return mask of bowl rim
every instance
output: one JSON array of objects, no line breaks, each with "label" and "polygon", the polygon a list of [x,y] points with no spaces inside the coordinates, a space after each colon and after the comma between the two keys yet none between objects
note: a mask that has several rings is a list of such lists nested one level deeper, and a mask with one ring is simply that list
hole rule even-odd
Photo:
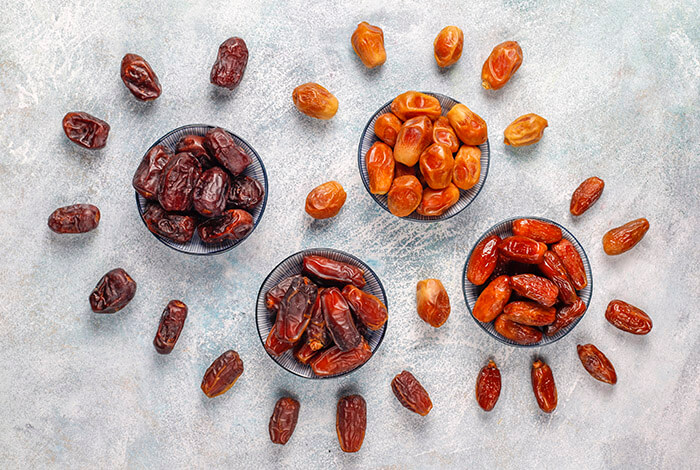
[{"label": "bowl rim", "polygon": [[259,308],[261,296],[264,296],[263,289],[269,278],[285,263],[290,259],[298,255],[314,254],[323,251],[336,253],[347,257],[358,263],[360,267],[369,271],[376,279],[382,295],[382,299],[388,311],[389,309],[389,304],[386,292],[380,278],[372,268],[359,258],[347,252],[333,248],[323,247],[316,247],[301,250],[287,256],[272,269],[261,283],[255,303],[255,322],[258,335],[264,351],[274,363],[287,372],[304,379],[313,380],[325,380],[343,377],[359,370],[371,361],[376,354],[384,340],[388,326],[389,320],[385,322],[379,339],[369,359],[353,369],[339,374],[328,376],[317,376],[314,374],[308,377],[288,369],[277,361],[275,356],[269,353],[265,347],[266,338],[264,338],[259,325],[258,319],[261,314],[268,314],[267,309],[261,313]]},{"label": "bowl rim", "polygon": [[[412,217],[414,212],[405,217],[399,217],[394,215],[377,200],[377,195],[371,193],[367,179],[362,170],[362,160],[364,156],[362,152],[362,144],[365,136],[369,130],[370,125],[377,115],[387,113],[382,111],[393,102],[395,97],[378,108],[371,116],[365,125],[363,131],[361,132],[358,146],[357,161],[358,171],[366,191],[372,198],[377,205],[386,212],[400,219],[420,223],[430,223],[448,220],[460,214],[475,201],[486,185],[490,167],[491,159],[490,140],[487,138],[485,145],[488,154],[483,183],[468,203],[458,211],[453,214],[446,216],[444,214],[439,216],[423,216],[431,218],[419,219]],[[440,98],[446,98],[458,103],[462,103],[451,96],[436,92],[422,91],[418,92]]]},{"label": "bowl rim", "polygon": [[[474,322],[485,332],[491,337],[506,345],[518,348],[529,348],[544,347],[555,343],[568,335],[578,324],[586,314],[590,305],[593,294],[593,270],[586,252],[583,246],[577,238],[567,228],[555,221],[539,216],[519,216],[501,220],[482,233],[472,247],[466,259],[462,272],[462,293],[470,315]],[[534,219],[550,223],[557,226],[574,239],[581,248],[582,260],[590,273],[588,281],[588,285],[590,293],[584,312],[572,323],[567,328],[562,335],[546,343],[541,342],[530,344],[517,344],[503,337],[499,334],[495,334],[488,330],[484,324],[475,318],[472,312],[472,307],[469,302],[467,296],[467,283],[468,281],[466,277],[468,265],[474,250],[479,243],[491,232],[499,226],[507,222],[512,222],[519,219]]]},{"label": "bowl rim", "polygon": [[206,127],[210,129],[219,127],[234,137],[242,142],[252,151],[253,155],[259,163],[263,175],[263,179],[262,183],[265,191],[260,206],[260,212],[250,232],[230,246],[200,253],[188,251],[183,249],[178,246],[183,244],[170,245],[170,240],[166,241],[163,237],[150,231],[143,217],[145,207],[142,207],[139,193],[134,190],[137,208],[141,220],[146,227],[149,233],[165,246],[175,251],[189,255],[196,256],[208,256],[221,254],[229,251],[235,248],[245,241],[255,230],[262,219],[266,208],[269,190],[269,184],[268,177],[264,163],[257,151],[247,141],[236,134],[225,128],[208,124],[186,124],[171,130],[156,140],[145,152],[144,156],[164,140],[174,134],[183,130],[199,127]]}]

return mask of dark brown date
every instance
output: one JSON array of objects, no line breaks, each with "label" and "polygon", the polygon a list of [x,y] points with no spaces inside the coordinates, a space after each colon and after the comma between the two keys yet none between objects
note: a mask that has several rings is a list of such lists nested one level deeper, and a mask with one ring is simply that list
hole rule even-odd
[{"label": "dark brown date", "polygon": [[268,290],[266,294],[266,304],[267,308],[273,311],[277,311],[279,305],[283,298],[293,281],[297,278],[301,278],[301,275],[294,275],[283,279],[275,286]]},{"label": "dark brown date", "polygon": [[232,37],[223,42],[219,48],[217,58],[212,68],[210,75],[210,80],[212,84],[232,90],[238,86],[243,77],[248,61],[249,52],[245,42],[242,38],[236,37]]},{"label": "dark brown date", "polygon": [[307,328],[310,321],[313,306],[316,300],[318,289],[307,277],[298,277],[293,280],[284,297],[280,303],[275,324],[277,335],[281,341],[291,343],[296,343]]},{"label": "dark brown date", "polygon": [[101,215],[99,210],[96,206],[89,204],[76,204],[56,209],[50,216],[48,220],[48,226],[53,232],[61,234],[70,234],[85,233],[97,228]]},{"label": "dark brown date", "polygon": [[541,410],[547,413],[551,413],[557,407],[557,391],[552,372],[550,367],[540,359],[533,363],[531,373],[531,378],[534,395]]},{"label": "dark brown date", "polygon": [[213,167],[202,173],[195,186],[193,194],[193,205],[195,210],[200,214],[207,217],[218,217],[225,209],[228,196],[230,179],[227,173],[219,167]]},{"label": "dark brown date", "polygon": [[310,321],[306,331],[306,343],[312,351],[317,351],[330,345],[332,340],[326,326],[321,300],[323,289],[320,289],[313,307]]},{"label": "dark brown date", "polygon": [[617,378],[615,370],[612,364],[609,360],[597,347],[592,344],[577,345],[577,352],[583,366],[590,375],[597,380],[613,385],[617,382]]},{"label": "dark brown date", "polygon": [[291,437],[295,429],[298,419],[300,404],[297,400],[287,397],[282,397],[277,402],[269,422],[269,433],[271,441],[276,444],[285,445]]},{"label": "dark brown date", "polygon": [[340,446],[343,451],[351,453],[359,451],[363,442],[366,429],[366,401],[359,395],[352,395],[343,397],[339,400],[337,406],[336,429]]},{"label": "dark brown date", "polygon": [[312,371],[318,376],[325,377],[345,373],[350,371],[365,363],[372,355],[371,349],[364,338],[361,338],[360,345],[354,349],[344,352],[339,349],[337,345],[332,346],[316,355],[311,362]]},{"label": "dark brown date", "polygon": [[137,99],[144,101],[153,101],[161,95],[162,89],[158,78],[147,61],[138,55],[129,53],[124,56],[121,63],[121,78],[128,89]]},{"label": "dark brown date", "polygon": [[132,179],[132,185],[137,192],[143,197],[150,200],[157,200],[161,177],[163,170],[173,155],[167,148],[162,145],[156,145],[149,150],[140,163]]},{"label": "dark brown date", "polygon": [[158,201],[166,211],[187,211],[191,209],[193,197],[194,188],[201,174],[201,166],[198,160],[190,153],[179,153],[170,159],[163,169],[158,194]]},{"label": "dark brown date", "polygon": [[364,324],[371,330],[379,330],[386,322],[388,318],[388,312],[386,306],[375,296],[365,292],[352,285],[347,285],[342,289],[342,294],[352,309],[355,314],[360,320]]},{"label": "dark brown date", "polygon": [[179,141],[176,148],[177,152],[187,152],[193,154],[200,162],[203,169],[208,169],[218,164],[208,153],[204,145],[204,136],[198,135],[184,135]]},{"label": "dark brown date", "polygon": [[65,115],[62,123],[65,134],[73,142],[83,147],[90,149],[96,149],[103,148],[106,144],[110,128],[108,123],[89,114],[84,112],[70,112]]},{"label": "dark brown date", "polygon": [[161,354],[169,354],[173,349],[182,331],[187,316],[188,310],[187,305],[178,300],[171,300],[167,305],[162,314],[160,321],[153,343],[157,352]]},{"label": "dark brown date", "polygon": [[89,300],[92,311],[96,313],[114,313],[122,309],[131,301],[135,294],[137,285],[133,279],[121,268],[116,268],[105,274],[100,280],[90,295]]},{"label": "dark brown date", "polygon": [[395,396],[404,407],[422,416],[426,416],[431,410],[433,405],[427,392],[417,379],[409,372],[404,370],[399,374],[395,376],[391,383],[392,390]]},{"label": "dark brown date", "polygon": [[568,305],[576,302],[578,298],[576,291],[572,283],[560,258],[553,251],[546,251],[543,256],[543,260],[538,266],[539,270],[550,280],[556,285],[559,290],[559,297],[563,303]]},{"label": "dark brown date", "polygon": [[341,351],[345,352],[356,348],[360,343],[362,338],[356,327],[348,304],[338,288],[334,288],[324,289],[321,299],[321,306],[323,310],[325,322],[332,338]]},{"label": "dark brown date", "polygon": [[251,163],[251,159],[245,151],[239,146],[235,142],[232,136],[225,130],[221,128],[213,128],[207,132],[204,141],[204,145],[209,154],[234,176],[241,174]]},{"label": "dark brown date", "polygon": [[248,212],[238,209],[231,209],[224,212],[221,216],[209,219],[198,226],[197,232],[201,240],[206,243],[216,243],[228,240],[239,240],[248,235],[253,228],[254,224],[252,216]]},{"label": "dark brown date", "polygon": [[366,283],[364,276],[364,271],[357,267],[349,264],[316,255],[308,255],[303,258],[303,272],[313,277],[322,282],[341,285],[352,284],[360,288],[364,287]]},{"label": "dark brown date", "polygon": [[228,197],[228,203],[231,207],[250,210],[257,206],[263,200],[265,192],[261,183],[256,179],[246,176],[241,176],[233,180]]},{"label": "dark brown date", "polygon": [[237,352],[229,349],[216,359],[205,372],[201,385],[201,389],[207,397],[212,398],[221,395],[230,389],[235,383],[244,371],[243,363]]},{"label": "dark brown date", "polygon": [[476,383],[476,398],[479,405],[484,411],[491,411],[496,404],[500,395],[501,387],[501,375],[499,370],[494,361],[490,360],[487,365],[482,368],[478,376]]},{"label": "dark brown date", "polygon": [[278,356],[282,354],[293,347],[293,344],[281,341],[276,333],[276,326],[274,323],[269,333],[265,343],[265,348],[267,352],[274,356]]},{"label": "dark brown date", "polygon": [[175,213],[169,213],[156,204],[149,204],[146,210],[143,214],[143,219],[149,230],[153,233],[169,239],[178,243],[185,243],[189,242],[194,234],[196,227],[196,221],[194,217]]},{"label": "dark brown date", "polygon": [[546,336],[552,336],[561,330],[567,327],[571,324],[578,318],[586,312],[586,304],[579,297],[575,302],[557,309],[555,322],[545,327],[544,332]]}]

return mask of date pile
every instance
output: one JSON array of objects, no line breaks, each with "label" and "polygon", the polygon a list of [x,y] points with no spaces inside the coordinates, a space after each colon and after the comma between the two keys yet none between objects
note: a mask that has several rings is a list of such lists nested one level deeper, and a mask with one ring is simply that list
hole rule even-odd
[{"label": "date pile", "polygon": [[489,284],[481,291],[472,311],[473,316],[481,322],[494,322],[494,329],[504,337],[519,344],[532,344],[540,342],[544,335],[552,336],[571,324],[585,312],[586,306],[576,292],[586,287],[588,282],[581,256],[572,243],[562,237],[561,229],[555,225],[537,219],[516,219],[512,225],[513,235],[502,240],[498,235],[489,236],[477,244],[468,262],[467,279],[475,285]]},{"label": "date pile", "polygon": [[278,356],[293,348],[294,357],[301,363],[310,366],[314,374],[320,377],[332,376],[350,371],[364,363],[371,357],[372,352],[365,338],[368,329],[375,331],[381,329],[388,319],[388,310],[380,299],[362,290],[366,283],[363,270],[355,266],[316,255],[310,255],[303,258],[302,273],[287,277],[265,294],[266,307],[272,315],[276,315],[274,324],[265,342],[265,348],[272,356]]},{"label": "date pile", "polygon": [[187,135],[181,138],[177,145],[176,155],[163,145],[153,146],[143,158],[134,175],[132,184],[138,194],[150,201],[142,216],[150,231],[178,243],[185,243],[191,240],[196,230],[200,239],[206,243],[216,243],[228,240],[241,240],[253,229],[253,218],[249,211],[258,205],[264,197],[264,188],[256,179],[241,175],[251,162],[250,157],[234,140],[228,132],[220,128],[212,128],[205,136]]}]

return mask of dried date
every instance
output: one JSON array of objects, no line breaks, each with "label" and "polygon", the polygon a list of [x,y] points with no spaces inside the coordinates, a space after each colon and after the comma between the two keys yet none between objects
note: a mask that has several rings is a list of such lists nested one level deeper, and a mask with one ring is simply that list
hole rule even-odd
[{"label": "dried date", "polygon": [[335,345],[317,354],[311,361],[311,367],[313,372],[318,376],[323,377],[341,374],[348,372],[358,367],[366,362],[372,355],[372,351],[364,338],[361,338],[360,344],[355,348],[351,350],[343,352],[337,345]]},{"label": "dried date", "polygon": [[391,387],[395,396],[402,405],[409,410],[425,417],[431,410],[433,405],[427,392],[417,379],[409,372],[404,370],[399,374],[395,376],[391,383]]},{"label": "dried date", "polygon": [[132,179],[132,185],[137,192],[143,197],[150,200],[157,200],[162,173],[164,168],[173,156],[169,149],[161,145],[156,145],[149,150],[140,163]]},{"label": "dried date", "polygon": [[563,239],[551,247],[551,250],[558,255],[575,289],[579,290],[585,288],[588,284],[587,277],[582,259],[579,253],[573,244],[569,240]]},{"label": "dried date", "polygon": [[324,290],[321,297],[321,305],[324,315],[326,325],[336,345],[341,351],[346,352],[356,348],[360,343],[362,338],[355,325],[349,305],[338,288],[333,287]]},{"label": "dried date", "polygon": [[605,253],[612,256],[621,254],[633,248],[645,235],[649,228],[649,222],[644,218],[640,218],[627,223],[611,230],[606,233],[603,238],[603,245]]},{"label": "dried date", "polygon": [[453,106],[447,114],[449,122],[459,139],[466,145],[478,146],[486,142],[488,137],[487,125],[483,119],[463,104],[460,103]]},{"label": "dried date", "polygon": [[295,399],[287,397],[283,397],[278,400],[276,404],[269,422],[269,433],[271,441],[276,444],[285,445],[291,437],[297,424],[300,407],[300,403]]},{"label": "dried date", "polygon": [[292,343],[285,342],[281,340],[276,333],[276,324],[273,325],[266,339],[264,347],[268,353],[276,357],[279,356],[293,347]]},{"label": "dried date", "polygon": [[613,300],[608,304],[605,314],[605,318],[614,326],[624,331],[638,335],[644,335],[649,333],[652,328],[652,320],[644,311],[621,300]]},{"label": "dried date", "polygon": [[315,357],[318,352],[317,350],[312,349],[311,345],[306,341],[302,341],[295,347],[294,352],[294,356],[296,360],[302,364],[307,365],[309,364],[311,360]]},{"label": "dried date", "polygon": [[388,193],[387,202],[388,207],[391,213],[398,217],[405,217],[409,215],[418,208],[422,200],[423,187],[418,179],[414,176],[408,175],[403,175],[394,179]]},{"label": "dried date", "polygon": [[335,116],[339,104],[337,98],[325,88],[316,83],[307,83],[296,87],[293,91],[292,96],[295,107],[304,114],[311,117],[322,120],[328,120]]},{"label": "dried date", "polygon": [[382,29],[376,26],[371,25],[366,22],[360,22],[351,37],[351,42],[353,49],[363,63],[368,68],[373,68],[382,65],[386,60],[386,52],[384,46],[384,38]]},{"label": "dried date", "polygon": [[506,238],[501,241],[499,245],[499,252],[508,260],[529,264],[537,264],[542,263],[545,251],[547,251],[547,245],[527,237],[515,235]]},{"label": "dried date", "polygon": [[551,281],[545,278],[532,274],[527,273],[512,276],[510,280],[510,285],[513,291],[522,296],[532,300],[546,307],[552,307],[556,302],[558,297],[559,291],[556,285]]},{"label": "dried date", "polygon": [[482,368],[477,378],[476,385],[476,400],[480,407],[485,411],[491,411],[495,406],[500,395],[501,387],[501,376],[500,371],[493,360],[490,360],[487,365]]},{"label": "dried date", "polygon": [[375,142],[365,155],[365,159],[368,177],[370,192],[373,194],[386,194],[390,189],[394,178],[395,162],[392,149],[386,144],[382,142]]},{"label": "dried date", "polygon": [[494,271],[498,260],[498,245],[502,239],[497,235],[492,235],[480,241],[474,248],[469,260],[467,268],[467,279],[472,283],[476,285],[482,285],[487,281]]},{"label": "dried date", "polygon": [[248,62],[249,52],[246,43],[242,38],[236,37],[232,37],[223,42],[220,46],[218,50],[217,58],[211,70],[210,77],[210,81],[212,84],[232,90],[238,86],[242,79]]},{"label": "dried date", "polygon": [[229,189],[230,179],[227,173],[219,167],[213,167],[203,172],[197,182],[194,189],[193,196],[193,205],[195,210],[200,214],[207,217],[216,217],[221,215],[226,207],[227,200],[229,195]]},{"label": "dried date", "polygon": [[341,285],[352,284],[360,288],[364,287],[366,283],[363,270],[350,264],[341,262],[317,255],[308,255],[303,258],[303,272],[315,278],[323,283]]},{"label": "dried date", "polygon": [[433,124],[433,133],[432,135],[433,143],[437,143],[445,145],[450,149],[450,152],[455,153],[459,150],[460,143],[446,116],[439,116]]},{"label": "dried date", "polygon": [[336,428],[339,443],[342,450],[350,453],[359,451],[363,443],[366,427],[366,401],[359,395],[352,395],[343,397],[339,400],[337,405]]},{"label": "dried date", "polygon": [[519,117],[506,127],[504,134],[504,144],[516,147],[526,146],[534,144],[540,141],[546,128],[548,127],[548,123],[546,119],[534,113],[530,113]]},{"label": "dried date", "polygon": [[75,204],[56,209],[48,218],[48,226],[53,232],[61,234],[70,234],[85,233],[95,229],[99,224],[101,215],[99,210],[96,206],[89,204]]},{"label": "dried date", "polygon": [[404,164],[408,166],[412,166],[418,163],[420,156],[424,149],[430,145],[432,141],[432,134],[433,126],[430,118],[424,115],[419,115],[404,122],[399,132],[396,143],[393,150],[394,157],[397,162]]},{"label": "dried date", "polygon": [[336,216],[342,208],[345,202],[347,197],[346,193],[341,184],[335,181],[329,181],[313,189],[307,196],[305,204],[305,210],[309,215],[315,219],[324,219]]},{"label": "dried date", "polygon": [[318,351],[330,345],[333,342],[327,329],[323,310],[321,304],[323,289],[320,289],[313,307],[310,321],[306,331],[306,343],[311,351]]},{"label": "dried date", "polygon": [[481,151],[479,147],[468,145],[462,145],[455,157],[452,177],[452,181],[459,189],[468,190],[472,188],[479,182],[481,167]]},{"label": "dried date", "polygon": [[419,214],[425,216],[439,216],[443,214],[459,201],[460,195],[459,189],[453,184],[449,183],[447,187],[438,190],[427,188],[423,190],[421,202],[416,211]]},{"label": "dried date", "polygon": [[547,364],[540,360],[533,362],[531,373],[532,388],[539,407],[543,412],[550,413],[557,407],[557,392],[556,387],[551,369]]},{"label": "dried date", "polygon": [[463,48],[464,38],[462,30],[456,26],[447,26],[441,30],[434,41],[434,57],[439,67],[448,67],[455,64],[460,59]]},{"label": "dried date", "polygon": [[375,331],[381,329],[388,319],[388,312],[386,307],[383,302],[373,295],[363,291],[352,285],[348,285],[343,288],[341,293],[359,320],[370,329]]},{"label": "dried date", "polygon": [[512,230],[514,235],[527,237],[542,243],[549,244],[556,243],[562,239],[562,230],[557,226],[551,223],[536,219],[518,219],[512,222]]},{"label": "dried date", "polygon": [[157,331],[153,343],[157,352],[161,354],[169,354],[173,349],[178,340],[184,326],[188,311],[187,305],[178,300],[171,300],[167,305],[162,313]]},{"label": "dried date", "polygon": [[481,292],[474,305],[472,313],[474,317],[481,322],[490,322],[500,315],[500,314],[510,298],[511,294],[510,279],[508,275],[502,275],[491,281],[485,289]]},{"label": "dried date", "polygon": [[546,336],[552,336],[567,327],[584,314],[587,308],[585,303],[578,297],[574,303],[560,307],[557,311],[554,323],[545,327],[544,332]]},{"label": "dried date", "polygon": [[524,345],[539,343],[542,339],[542,332],[538,329],[530,326],[519,324],[504,317],[504,315],[499,315],[494,322],[494,330],[502,336],[516,343]]},{"label": "dried date", "polygon": [[70,112],[65,115],[62,123],[64,132],[69,139],[80,146],[90,149],[96,149],[103,148],[106,144],[110,129],[110,127],[108,123],[89,114],[84,112]]},{"label": "dried date", "polygon": [[570,208],[571,215],[580,216],[590,208],[601,196],[604,188],[604,181],[597,177],[590,177],[581,183],[574,192],[571,199]]},{"label": "dried date", "polygon": [[402,121],[406,121],[419,116],[426,116],[432,121],[440,117],[442,110],[439,100],[433,96],[415,91],[408,91],[396,97],[391,104],[391,110],[394,115]]},{"label": "dried date", "polygon": [[186,153],[179,153],[170,159],[163,169],[158,192],[158,201],[165,211],[187,211],[191,209],[193,197],[194,188],[201,174],[201,166],[199,162],[192,154]]},{"label": "dried date", "polygon": [[116,268],[105,274],[100,280],[90,295],[89,300],[92,311],[96,313],[114,313],[122,309],[131,301],[135,294],[137,286],[134,280],[121,268]]},{"label": "dried date", "polygon": [[282,280],[275,286],[270,289],[266,294],[266,304],[267,308],[273,311],[277,311],[280,303],[294,280],[302,276],[297,274],[287,277]]},{"label": "dried date", "polygon": [[386,113],[379,116],[375,122],[374,129],[375,135],[384,143],[391,147],[395,145],[402,123],[398,117],[392,113]]},{"label": "dried date", "polygon": [[454,164],[454,159],[450,150],[446,145],[433,143],[422,152],[419,158],[419,167],[422,175],[427,185],[432,189],[438,190],[448,187],[451,183]]},{"label": "dried date", "polygon": [[225,211],[221,216],[209,219],[197,227],[197,232],[201,240],[206,243],[216,243],[228,240],[240,240],[247,236],[252,230],[254,226],[254,222],[252,216],[246,211],[239,209],[231,209]]},{"label": "dried date", "polygon": [[486,89],[490,89],[497,90],[504,86],[516,72],[522,63],[523,57],[522,49],[516,41],[506,41],[496,46],[491,53],[485,62],[482,68],[482,86]]},{"label": "dried date", "polygon": [[617,382],[617,378],[615,370],[612,364],[606,356],[596,347],[592,344],[577,345],[577,352],[583,366],[590,375],[597,380],[613,385]]},{"label": "dried date", "polygon": [[124,56],[121,63],[121,68],[120,72],[121,78],[128,90],[138,99],[142,101],[153,101],[161,95],[162,89],[157,76],[147,61],[138,55],[129,53]]},{"label": "dried date", "polygon": [[213,128],[208,131],[204,139],[204,146],[208,153],[220,164],[234,176],[241,174],[251,163],[251,157],[239,146],[238,146],[232,136],[225,130],[221,128]]},{"label": "dried date", "polygon": [[213,398],[227,392],[235,383],[244,371],[243,363],[238,353],[232,350],[228,350],[216,359],[205,372],[201,385],[201,389],[207,397]]},{"label": "dried date", "polygon": [[508,304],[504,307],[501,317],[508,320],[524,325],[533,326],[543,326],[548,325],[554,322],[556,317],[556,309],[553,307],[547,307],[534,302],[524,301],[516,301]]},{"label": "dried date", "polygon": [[561,260],[554,252],[548,250],[544,253],[542,262],[538,264],[538,269],[550,280],[556,285],[559,290],[559,297],[564,304],[573,304],[579,299],[575,289]]},{"label": "dried date", "polygon": [[169,213],[157,204],[149,204],[146,210],[143,214],[143,219],[150,231],[155,234],[169,239],[178,243],[188,243],[192,238],[196,228],[196,221],[194,217],[175,213]]},{"label": "dried date", "polygon": [[228,197],[228,203],[230,207],[247,210],[251,210],[258,206],[265,196],[265,191],[262,185],[257,179],[246,176],[239,176],[233,180],[230,186],[230,191]]},{"label": "dried date", "polygon": [[421,319],[435,328],[442,326],[448,319],[451,309],[448,295],[441,281],[437,279],[426,279],[418,282],[416,288],[416,294],[417,312]]},{"label": "dried date", "polygon": [[310,321],[313,306],[316,300],[318,293],[317,287],[307,277],[298,277],[293,280],[280,303],[275,324],[276,326],[276,334],[281,341],[289,343],[296,343],[307,328]]}]

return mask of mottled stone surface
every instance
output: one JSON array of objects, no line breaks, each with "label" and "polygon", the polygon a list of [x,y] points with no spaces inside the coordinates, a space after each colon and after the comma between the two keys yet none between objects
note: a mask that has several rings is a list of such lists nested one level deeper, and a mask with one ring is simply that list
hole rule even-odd
[{"label": "mottled stone surface", "polygon": [[[0,18],[0,201],[2,252],[0,276],[0,460],[5,468],[457,468],[692,468],[700,461],[700,349],[698,252],[700,88],[700,6],[693,1],[584,1],[382,2],[237,2],[35,1],[5,0]],[[144,151],[154,140],[177,126],[196,122],[220,125],[239,134],[258,150],[267,167],[271,190],[267,210],[258,230],[235,251],[211,258],[191,257],[169,250],[149,234],[138,217],[129,181]],[[254,324],[254,304],[262,279],[284,257],[303,248],[320,246],[344,249],[369,262],[384,282],[390,301],[389,333],[375,358],[360,371],[340,380],[312,381],[296,378],[276,366],[264,352]],[[366,121],[379,106],[407,88],[437,91],[460,99],[488,121],[493,160],[484,191],[468,209],[448,222],[426,225],[400,220],[382,211],[364,190],[356,166],[357,144]],[[594,270],[594,296],[587,316],[566,339],[540,350],[513,349],[488,338],[470,318],[460,291],[463,263],[476,238],[494,223],[514,215],[542,215],[566,224],[584,245]],[[362,451],[352,456],[340,452],[334,430],[336,397],[348,391],[360,392],[368,402],[368,430]],[[109,317],[91,314],[87,297],[98,278],[120,265],[138,281],[137,295],[125,310]],[[218,44],[234,34],[245,38],[250,50],[248,69],[238,90],[221,93],[208,83]],[[521,42],[525,59],[515,78],[499,92],[488,93],[480,88],[480,67],[493,46],[509,38]],[[119,80],[119,60],[129,51],[146,57],[160,78],[164,94],[153,104],[138,103]],[[414,284],[424,277],[441,277],[452,299],[452,316],[439,331],[424,324],[415,313]],[[229,347],[238,350],[247,369],[230,393],[210,401],[198,389],[202,374],[213,359]],[[60,126],[64,113],[82,110],[107,120],[113,128],[105,150],[87,151],[67,141]],[[83,236],[57,236],[48,230],[45,220],[55,207],[80,202],[96,203],[103,215],[98,230]],[[337,95],[341,109],[331,122],[314,121],[298,113],[291,103],[291,89],[306,81],[317,81]],[[313,223],[302,210],[308,190],[331,178],[342,182],[349,194],[345,208],[335,220]],[[180,298],[191,307],[185,330],[171,356],[156,355],[151,343],[160,313],[171,298]],[[354,55],[348,37],[362,19],[384,28],[388,61],[382,68],[368,72]],[[435,407],[425,419],[406,411],[392,396],[389,381],[404,368],[413,372],[431,394]],[[617,331],[604,320],[605,305],[615,297],[642,307],[654,319],[654,330],[645,338]],[[613,259],[603,254],[600,239],[606,230],[642,215],[650,219],[651,231],[633,251]],[[285,448],[270,444],[267,422],[278,396],[289,393],[302,402],[298,428]],[[530,361],[539,355],[552,365],[559,391],[559,408],[550,416],[538,410],[530,389]],[[529,111],[550,120],[543,141],[530,148],[512,150],[501,144],[504,126]],[[474,376],[491,356],[503,373],[503,394],[493,413],[482,413],[474,401]],[[432,39],[446,24],[458,24],[465,32],[464,55],[450,71],[438,71],[432,55]],[[613,362],[620,378],[615,388],[595,381],[581,368],[574,346],[593,341]],[[595,174],[607,182],[602,199],[584,216],[574,221],[568,213],[569,196],[580,181]]]}]

